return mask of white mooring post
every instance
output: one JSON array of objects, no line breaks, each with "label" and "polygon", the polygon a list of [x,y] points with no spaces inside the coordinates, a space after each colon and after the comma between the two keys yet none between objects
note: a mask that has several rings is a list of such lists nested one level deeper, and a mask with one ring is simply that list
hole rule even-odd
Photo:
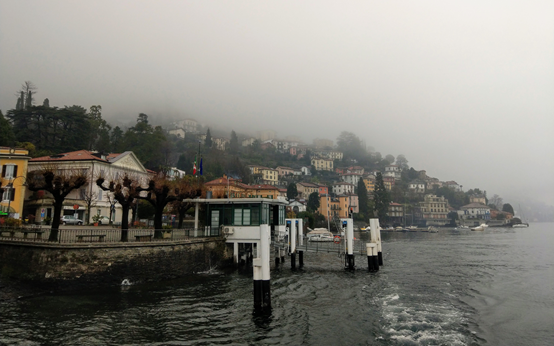
[{"label": "white mooring post", "polygon": [[355,268],[353,249],[353,237],[354,239],[353,223],[352,219],[340,219],[342,227],[345,233],[346,239],[345,245],[346,249],[345,267],[350,270],[354,270]]},{"label": "white mooring post", "polygon": [[379,270],[377,254],[377,245],[374,243],[366,243],[366,248],[368,263],[368,270],[371,271],[377,271]]},{"label": "white mooring post", "polygon": [[378,219],[370,219],[371,242],[377,244],[377,248],[378,264],[382,266],[383,264],[382,250],[381,239],[381,234],[380,230],[381,230]]},{"label": "white mooring post", "polygon": [[234,242],[233,245],[233,249],[234,253],[233,254],[234,260],[234,264],[237,265],[239,264],[239,246],[238,242]]},{"label": "white mooring post", "polygon": [[[298,243],[301,247],[303,244],[303,237],[304,239],[303,232],[303,219],[296,219],[296,229],[298,241]],[[299,267],[303,267],[303,251],[299,249],[298,253],[299,257]]]},{"label": "white mooring post", "polygon": [[289,242],[288,243],[290,256],[291,258],[291,269],[295,269],[296,267],[296,247],[297,235],[296,228],[297,224],[295,219],[286,219],[286,225],[288,232],[288,238]]},{"label": "white mooring post", "polygon": [[266,223],[265,225],[260,225],[260,240],[258,244],[257,255],[258,257],[253,260],[254,288],[254,307],[257,309],[265,309],[271,307],[270,278],[270,227]]}]

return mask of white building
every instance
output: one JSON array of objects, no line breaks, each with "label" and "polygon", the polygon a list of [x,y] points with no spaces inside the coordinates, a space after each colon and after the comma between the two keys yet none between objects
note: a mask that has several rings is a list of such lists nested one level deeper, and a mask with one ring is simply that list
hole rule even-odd
[{"label": "white building", "polygon": [[334,194],[338,195],[353,194],[355,185],[351,183],[345,182],[335,182],[337,183],[333,183],[332,190]]},{"label": "white building", "polygon": [[184,139],[185,137],[185,130],[181,128],[178,128],[170,130],[167,132],[171,135],[174,135],[180,138]]},{"label": "white building", "polygon": [[357,186],[360,179],[362,179],[362,174],[356,173],[348,173],[340,175],[340,179],[345,182],[352,184],[355,186]]},{"label": "white building", "polygon": [[[112,220],[117,223],[121,223],[121,206],[113,200],[113,194],[98,187],[95,183],[97,178],[101,176],[105,178],[107,182],[111,180],[117,180],[127,175],[139,182],[143,187],[148,183],[149,174],[133,152],[129,151],[119,154],[102,155],[102,154],[85,150],[54,155],[35,158],[30,160],[28,166],[28,172],[39,170],[46,166],[54,165],[58,170],[65,171],[69,174],[73,171],[81,171],[87,175],[89,183],[77,190],[70,192],[65,200],[62,215],[76,215],[86,223],[88,219],[87,210],[87,200],[91,202],[90,223],[93,215],[110,216],[110,206],[114,206]],[[41,212],[44,208],[46,217],[53,215],[53,198],[47,193],[40,199],[34,197],[28,190],[26,198],[26,208],[35,211],[36,220],[40,220]]]},{"label": "white building", "polygon": [[490,208],[484,204],[478,203],[470,203],[470,204],[462,206],[458,212],[458,214],[461,219],[477,219],[490,220]]},{"label": "white building", "polygon": [[410,190],[417,193],[424,193],[425,191],[425,182],[419,180],[415,180],[411,182],[410,182],[408,186],[409,190]]},{"label": "white building", "polygon": [[395,165],[389,165],[385,167],[385,171],[383,174],[383,176],[393,177],[396,181],[397,180],[401,179],[401,170],[399,166]]}]

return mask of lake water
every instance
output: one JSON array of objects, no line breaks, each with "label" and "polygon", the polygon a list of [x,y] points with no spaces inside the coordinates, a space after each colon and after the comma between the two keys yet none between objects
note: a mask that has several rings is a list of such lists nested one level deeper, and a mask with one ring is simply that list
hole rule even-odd
[{"label": "lake water", "polygon": [[0,301],[0,345],[293,345],[554,345],[554,223],[536,223],[525,229],[490,228],[483,232],[441,230],[437,233],[383,233],[384,265],[378,273],[367,273],[367,259],[356,256],[357,271],[349,273],[343,269],[344,262],[334,254],[304,254],[305,268],[291,272],[289,262],[272,273],[272,310],[270,314],[259,316],[253,313],[252,276],[247,272],[221,272],[217,270],[174,281],[112,288],[88,292],[54,293],[24,299]]}]

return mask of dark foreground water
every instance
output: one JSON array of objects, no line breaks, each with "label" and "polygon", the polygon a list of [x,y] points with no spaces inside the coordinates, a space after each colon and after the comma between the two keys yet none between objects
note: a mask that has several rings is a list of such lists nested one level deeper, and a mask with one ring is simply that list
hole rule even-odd
[{"label": "dark foreground water", "polygon": [[385,265],[378,274],[366,273],[366,258],[356,257],[359,270],[352,273],[343,271],[343,261],[332,254],[305,254],[305,269],[291,272],[289,261],[284,268],[272,272],[272,313],[266,317],[253,315],[252,274],[235,272],[223,273],[216,270],[175,281],[66,294],[49,294],[25,299],[0,301],[0,344],[31,345],[257,345],[267,344],[288,345],[554,345],[554,224],[533,224],[527,229],[489,229],[484,232],[442,230],[438,233],[383,233]]}]

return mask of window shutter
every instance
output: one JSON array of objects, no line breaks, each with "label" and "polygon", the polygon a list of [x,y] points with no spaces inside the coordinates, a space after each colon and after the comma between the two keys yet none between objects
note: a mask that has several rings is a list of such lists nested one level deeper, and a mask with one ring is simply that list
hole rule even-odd
[{"label": "window shutter", "polygon": [[11,188],[10,191],[10,201],[14,201],[15,193],[15,188]]},{"label": "window shutter", "polygon": [[16,178],[17,176],[17,172],[18,166],[16,165],[14,165],[13,178]]},{"label": "window shutter", "polygon": [[3,165],[2,168],[2,177],[5,177],[6,173],[7,166],[5,165]]}]

